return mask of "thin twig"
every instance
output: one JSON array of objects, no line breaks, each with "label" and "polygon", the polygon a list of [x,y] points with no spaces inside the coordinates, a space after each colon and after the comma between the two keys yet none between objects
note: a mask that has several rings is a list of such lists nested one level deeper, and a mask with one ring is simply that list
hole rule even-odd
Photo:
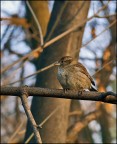
[{"label": "thin twig", "polygon": [[55,29],[56,28],[59,21],[63,13],[67,3],[68,3],[66,0],[65,2],[60,10],[60,11],[57,16],[56,21],[54,23],[54,25],[53,25],[51,30],[47,36],[46,41],[47,42],[51,37]]},{"label": "thin twig", "polygon": [[37,125],[30,110],[30,108],[28,104],[27,97],[28,96],[27,87],[23,87],[22,89],[21,87],[21,95],[20,96],[22,103],[23,106],[28,119],[29,119],[30,122],[33,129],[33,133],[34,132],[37,143],[42,143],[41,137],[40,136],[38,128],[37,130]]},{"label": "thin twig", "polygon": [[35,14],[28,1],[26,0],[26,3],[35,21],[38,28],[38,29],[40,36],[40,41],[42,47],[44,43],[43,37],[42,30],[38,20]]},{"label": "thin twig", "polygon": [[92,112],[86,115],[84,119],[80,121],[79,121],[76,123],[75,124],[72,129],[70,129],[68,130],[67,143],[73,143],[76,138],[77,138],[78,134],[82,129],[88,125],[90,121],[94,120],[98,117],[99,117],[101,113],[99,111],[96,111]]},{"label": "thin twig", "polygon": [[[47,116],[38,126],[39,128],[43,128],[41,127],[53,116],[58,109],[59,107],[60,109],[60,106],[58,107],[51,113],[49,113],[51,114]],[[34,134],[33,132],[25,142],[25,144],[29,143],[32,138],[33,138]]]},{"label": "thin twig", "polygon": [[[44,71],[50,69],[48,68],[53,68],[51,67],[55,66],[55,64],[56,62],[53,63],[41,69],[30,75],[20,79],[16,81],[12,82],[8,84],[2,85],[3,86],[11,85],[24,80],[31,77]],[[104,68],[115,60],[115,58],[106,64],[93,75],[93,76],[97,74],[99,72]]]},{"label": "thin twig", "polygon": [[107,15],[103,16],[95,15],[96,18],[111,18],[109,17],[117,16],[116,12],[115,14]]},{"label": "thin twig", "polygon": [[26,131],[26,129],[24,129],[20,131],[19,130],[18,135],[23,135]]},{"label": "thin twig", "polygon": [[15,137],[23,125],[24,123],[24,121],[21,122],[21,123],[17,128],[13,134],[8,141],[8,143],[12,143],[12,141]]},{"label": "thin twig", "polygon": [[26,19],[24,18],[14,17],[10,17],[12,18],[0,18],[0,21],[8,21],[8,24],[12,25],[21,26],[25,28],[29,28],[30,26]]},{"label": "thin twig", "polygon": [[69,116],[80,115],[84,112],[80,111],[76,110],[76,111],[69,112]]},{"label": "thin twig", "polygon": [[[19,82],[22,80],[29,78],[33,76],[46,70],[54,66],[54,63],[52,63],[52,64],[48,66],[43,68],[32,74],[21,79],[14,82],[7,84],[9,85]],[[113,21],[108,27],[105,28],[107,29],[105,29],[94,38],[82,46],[82,47],[80,48],[85,47],[91,42],[98,37],[108,29],[113,26],[116,22],[117,20]],[[95,74],[102,70],[105,66],[103,67],[95,73]],[[109,64],[113,61],[113,59],[110,63],[109,61]],[[77,51],[76,49],[75,54]],[[5,86],[7,85],[2,85]]]},{"label": "thin twig", "polygon": [[104,69],[104,68],[112,63],[115,59],[113,59],[107,63],[100,69],[95,72],[93,76],[94,76],[99,72]]},{"label": "thin twig", "polygon": [[[19,82],[31,77],[44,71],[54,66],[55,66],[55,64],[56,62],[53,63],[41,69],[30,75],[20,79],[21,80],[18,80],[8,84],[7,85],[11,85],[15,83]],[[5,86],[6,86],[6,85],[2,85]]]},{"label": "thin twig", "polygon": [[101,11],[105,9],[107,6],[106,4],[105,6],[101,7],[96,14],[92,16],[91,17],[84,20],[78,24],[73,26],[73,27],[64,32],[51,40],[45,44],[44,44],[43,48],[41,46],[37,48],[28,54],[24,56],[18,60],[4,68],[4,69],[1,70],[1,74],[6,71],[10,69],[12,67],[19,62],[20,62],[26,59],[32,55],[34,55],[32,54],[39,51],[42,52],[44,51],[42,50],[55,42],[64,37],[72,32],[76,30],[83,25],[88,21],[95,17],[95,15],[96,15]]},{"label": "thin twig", "polygon": [[[23,61],[17,69],[14,69],[16,70],[11,73],[13,74],[8,77],[6,77],[6,79],[2,82],[4,83],[0,85],[5,86],[6,86],[10,84],[12,84],[8,82],[12,79],[14,79],[14,76],[17,74],[18,70],[22,68],[26,62],[26,61],[27,60]],[[23,80],[21,78],[21,80],[19,82]]]},{"label": "thin twig", "polygon": [[[115,24],[116,24],[117,20],[114,20],[112,23],[101,32],[94,38],[89,41],[81,47],[81,48],[85,47],[94,40],[107,30]],[[76,51],[72,53],[78,53],[76,52],[80,50],[76,50]]]}]

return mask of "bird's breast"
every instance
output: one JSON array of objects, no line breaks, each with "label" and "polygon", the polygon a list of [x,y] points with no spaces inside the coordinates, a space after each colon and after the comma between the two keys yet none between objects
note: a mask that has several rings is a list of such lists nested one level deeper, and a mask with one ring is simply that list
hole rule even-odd
[{"label": "bird's breast", "polygon": [[62,79],[61,78],[63,79],[65,76],[65,70],[61,68],[58,68],[58,79]]},{"label": "bird's breast", "polygon": [[62,86],[62,87],[66,87],[66,73],[65,69],[59,67],[58,69],[58,73],[57,77],[59,81]]},{"label": "bird's breast", "polygon": [[65,71],[63,68],[58,68],[58,75],[64,75]]}]

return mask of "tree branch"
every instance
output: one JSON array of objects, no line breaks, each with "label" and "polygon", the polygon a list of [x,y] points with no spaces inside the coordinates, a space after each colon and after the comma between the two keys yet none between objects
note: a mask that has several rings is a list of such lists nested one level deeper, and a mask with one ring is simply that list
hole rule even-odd
[{"label": "tree branch", "polygon": [[[57,89],[52,89],[36,87],[27,87],[27,91],[29,96],[42,97],[50,97],[59,98],[74,99],[81,100],[98,101],[104,102],[106,103],[117,104],[117,95],[115,93],[111,92],[92,92],[84,91],[81,93],[80,93],[77,91],[73,91],[69,90],[65,93],[63,90]],[[1,87],[1,89],[0,94],[2,95],[6,95],[19,96],[21,94],[22,88],[23,87]]]},{"label": "tree branch", "polygon": [[[61,107],[57,107],[54,111],[51,111],[53,112],[49,114],[38,126],[39,128],[43,128],[42,127],[51,117],[51,115],[52,117],[54,113],[55,115],[55,113],[58,109],[59,108]],[[34,134],[33,132],[25,142],[25,144],[28,144],[33,137],[34,135]]]},{"label": "tree branch", "polygon": [[41,46],[43,46],[44,43],[42,31],[40,24],[32,8],[30,5],[30,4],[27,0],[26,3],[34,19],[37,26],[40,37]]},{"label": "tree branch", "polygon": [[24,108],[26,114],[32,126],[34,134],[35,134],[35,137],[37,141],[37,143],[42,143],[42,142],[39,132],[37,128],[37,125],[30,110],[30,108],[28,104],[27,98],[28,96],[28,92],[27,87],[24,86],[23,88],[20,88],[20,95],[19,93],[22,103],[22,104]]},{"label": "tree branch", "polygon": [[1,70],[1,74],[8,70],[19,62],[20,62],[26,59],[31,56],[33,56],[31,55],[35,52],[39,52],[42,53],[44,48],[45,48],[57,41],[62,38],[74,31],[77,30],[87,22],[91,20],[91,19],[95,17],[95,15],[96,15],[101,11],[105,9],[108,5],[108,2],[107,4],[100,8],[97,12],[97,13],[90,17],[82,21],[77,25],[75,25],[61,34],[52,39],[44,44],[44,45],[42,48],[41,46],[32,51],[30,52],[32,53],[29,53],[16,61],[13,63],[9,65]]},{"label": "tree branch", "polygon": [[92,112],[88,114],[80,121],[79,121],[76,123],[74,125],[71,129],[68,130],[67,143],[74,143],[74,142],[77,138],[80,131],[90,123],[88,122],[92,122],[91,121],[96,119],[96,118],[100,116],[100,112],[96,111],[94,112]]}]

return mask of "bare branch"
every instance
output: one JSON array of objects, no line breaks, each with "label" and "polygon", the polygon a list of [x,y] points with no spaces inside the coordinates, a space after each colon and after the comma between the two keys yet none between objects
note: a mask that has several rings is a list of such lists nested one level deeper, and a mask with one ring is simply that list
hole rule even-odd
[{"label": "bare branch", "polygon": [[82,114],[82,111],[80,111],[76,110],[76,111],[69,112],[69,116],[71,116],[78,115],[78,116]]},{"label": "bare branch", "polygon": [[31,7],[29,2],[27,0],[26,3],[28,7],[30,10],[31,14],[32,14],[38,28],[39,34],[40,34],[40,38],[41,46],[43,46],[44,42],[43,37],[42,30],[38,20],[32,8]]},{"label": "bare branch", "polygon": [[[77,91],[68,90],[66,93],[62,90],[56,89],[52,89],[36,87],[27,87],[27,91],[29,96],[42,97],[50,97],[59,98],[72,99],[81,100],[98,101],[104,102],[106,103],[117,104],[117,97],[115,93],[113,92],[92,92],[84,91],[81,93],[80,93]],[[0,94],[3,95],[9,95],[18,96],[20,95],[22,90],[21,87],[1,87],[1,92]]]},{"label": "bare branch", "polygon": [[90,112],[92,113],[87,114],[83,120],[79,121],[75,124],[71,130],[67,130],[69,131],[68,134],[67,139],[67,143],[73,143],[74,141],[77,137],[79,132],[85,127],[90,123],[88,122],[92,122],[91,121],[96,119],[98,116],[99,118],[100,112],[96,111],[94,112]]},{"label": "bare branch", "polygon": [[116,12],[115,14],[107,15],[103,16],[95,15],[96,18],[111,18],[109,17],[117,16]]},{"label": "bare branch", "polygon": [[13,140],[23,125],[24,123],[24,121],[22,121],[17,128],[13,134],[8,141],[8,143],[12,143],[13,141]]},{"label": "bare branch", "polygon": [[89,18],[88,18],[84,20],[78,24],[75,25],[71,28],[59,35],[46,43],[45,43],[43,47],[41,47],[41,46],[37,48],[31,52],[24,56],[8,66],[1,70],[1,74],[8,70],[12,67],[19,62],[23,61],[24,60],[33,55],[33,53],[38,52],[42,53],[44,48],[45,48],[57,41],[62,38],[74,31],[77,30],[78,30],[78,28],[82,27],[85,23],[95,17],[95,15],[96,15],[101,11],[105,9],[108,5],[109,4],[105,5],[99,9],[97,13]]},{"label": "bare branch", "polygon": [[94,76],[99,72],[105,68],[105,67],[109,65],[113,62],[114,62],[115,58],[113,59],[107,63],[100,69],[95,72],[93,76]]},{"label": "bare branch", "polygon": [[[2,85],[3,86],[11,85],[24,80],[28,78],[30,78],[35,75],[40,73],[53,67],[53,65],[54,67],[56,62],[53,63],[39,70],[32,74],[27,76],[15,81],[8,84]],[[93,76],[95,75],[102,70],[108,65],[112,63],[116,58],[113,58],[113,59],[102,67],[102,68],[95,72],[95,74]]]},{"label": "bare branch", "polygon": [[51,37],[60,19],[63,13],[66,6],[68,2],[66,0],[62,7],[59,13],[58,14],[56,21],[55,21],[53,26],[46,39],[47,42]]},{"label": "bare branch", "polygon": [[[41,69],[40,69],[34,73],[25,77],[18,80],[10,83],[6,85],[10,85],[24,80],[33,76],[35,76],[35,75],[40,73],[56,65],[54,64],[57,62],[55,62],[51,64]],[[4,86],[6,86],[5,84]]]},{"label": "bare branch", "polygon": [[25,18],[13,17],[9,18],[0,18],[0,21],[7,21],[7,23],[12,25],[21,26],[25,28],[29,28],[30,26],[30,25]]},{"label": "bare branch", "polygon": [[[61,107],[57,107],[54,111],[51,111],[53,112],[49,114],[38,126],[39,128],[43,128],[41,127],[53,116],[58,109],[59,108]],[[25,144],[29,143],[32,138],[33,138],[34,134],[33,132],[25,142]]]},{"label": "bare branch", "polygon": [[24,87],[19,90],[21,90],[20,93],[21,96],[20,96],[22,103],[23,106],[26,114],[32,126],[35,136],[35,137],[37,141],[37,143],[42,143],[42,141],[38,130],[37,125],[30,110],[30,107],[29,107],[27,99],[28,95],[27,87]]},{"label": "bare branch", "polygon": [[[108,27],[107,27],[101,32],[97,35],[95,35],[97,36],[86,43],[87,44],[82,45],[81,49],[82,48],[85,47],[90,43],[93,41],[103,33],[106,31],[115,24],[116,24],[117,20],[115,19],[111,24],[110,23]],[[75,53],[79,50],[74,51],[76,52],[72,52]]]}]

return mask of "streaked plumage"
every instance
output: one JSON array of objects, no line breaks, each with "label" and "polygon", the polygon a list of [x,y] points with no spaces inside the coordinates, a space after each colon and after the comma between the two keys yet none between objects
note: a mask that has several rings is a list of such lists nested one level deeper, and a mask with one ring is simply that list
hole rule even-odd
[{"label": "streaked plumage", "polygon": [[97,91],[96,90],[93,86],[95,86],[95,84],[92,78],[89,74],[85,67],[80,63],[76,61],[74,61],[70,56],[67,56],[63,57],[59,60],[57,65],[59,65],[58,70],[58,72],[57,77],[60,83],[63,88],[64,89],[79,90],[88,89],[93,91]]}]

